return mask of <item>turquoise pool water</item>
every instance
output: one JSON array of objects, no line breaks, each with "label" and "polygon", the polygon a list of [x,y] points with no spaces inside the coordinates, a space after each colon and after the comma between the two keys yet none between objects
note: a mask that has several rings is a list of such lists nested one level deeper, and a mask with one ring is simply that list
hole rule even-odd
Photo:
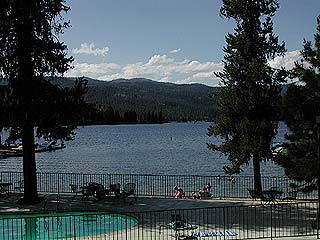
[{"label": "turquoise pool water", "polygon": [[66,239],[76,239],[79,237],[87,237],[110,233],[130,228],[138,224],[138,219],[132,216],[120,214],[112,214],[97,212],[65,212],[61,213],[26,214],[8,215],[0,215],[0,240],[39,240]]}]

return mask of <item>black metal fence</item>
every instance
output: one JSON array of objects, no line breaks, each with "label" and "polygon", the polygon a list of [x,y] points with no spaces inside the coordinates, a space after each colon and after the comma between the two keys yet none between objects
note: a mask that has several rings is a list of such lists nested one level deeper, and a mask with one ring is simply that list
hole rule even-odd
[{"label": "black metal fence", "polygon": [[[209,181],[212,187],[211,191],[213,198],[246,198],[250,197],[248,190],[253,188],[253,176],[236,176],[233,184],[229,176],[225,176],[171,175],[145,175],[123,174],[89,174],[67,173],[37,173],[38,184],[38,191],[45,193],[71,193],[70,184],[83,186],[90,182],[96,182],[101,184],[108,188],[110,184],[119,183],[123,186],[125,184],[131,182],[136,184],[136,193],[138,196],[171,197],[174,193],[174,186],[177,185],[183,189],[187,197],[193,192],[197,192],[203,188]],[[277,187],[283,191],[283,198],[294,189],[290,187],[294,184],[300,185],[303,183],[292,180],[285,177],[262,177],[263,190],[272,187]],[[20,172],[0,172],[0,182],[8,182],[13,184],[10,187],[10,191],[21,191],[19,185],[23,179],[23,174]],[[297,198],[300,199],[317,199],[317,191],[311,192],[299,192]]]},{"label": "black metal fence", "polygon": [[215,207],[159,211],[117,213],[113,212],[81,212],[70,212],[33,214],[13,215],[0,215],[0,240],[13,240],[17,239],[30,240],[42,239],[40,240],[71,239],[76,240],[91,239],[99,240],[105,239],[147,240],[160,239],[165,240],[176,239],[248,239],[310,236],[319,234],[316,226],[319,224],[317,214],[317,204],[313,202],[302,202],[273,205],[265,207],[255,205],[253,206]]}]

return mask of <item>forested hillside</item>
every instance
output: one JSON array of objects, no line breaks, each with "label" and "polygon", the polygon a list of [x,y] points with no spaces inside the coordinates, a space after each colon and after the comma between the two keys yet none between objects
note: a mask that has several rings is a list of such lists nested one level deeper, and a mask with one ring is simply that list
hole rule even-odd
[{"label": "forested hillside", "polygon": [[[86,96],[86,100],[92,103],[96,102],[100,108],[106,111],[111,106],[114,111],[118,111],[121,116],[131,111],[131,117],[133,110],[137,115],[138,122],[139,121],[153,115],[161,116],[169,121],[200,120],[211,120],[216,113],[215,101],[209,97],[209,94],[215,92],[216,88],[211,87],[199,84],[187,84],[181,85],[169,83],[158,82],[146,79],[119,79],[107,82],[87,78],[89,90]],[[58,79],[58,84],[65,86],[71,86],[75,80],[74,78]]]}]

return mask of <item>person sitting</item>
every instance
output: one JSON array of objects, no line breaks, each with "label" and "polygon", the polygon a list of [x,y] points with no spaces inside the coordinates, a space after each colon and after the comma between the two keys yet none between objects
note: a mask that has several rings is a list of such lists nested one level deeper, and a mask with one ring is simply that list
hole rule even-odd
[{"label": "person sitting", "polygon": [[174,198],[182,198],[184,196],[184,192],[183,192],[182,188],[181,188],[177,186],[175,186],[174,191],[175,189],[175,193]]},{"label": "person sitting", "polygon": [[204,188],[203,186],[203,191],[205,191],[210,192],[211,188],[211,185],[209,181],[206,186],[205,184]]},{"label": "person sitting", "polygon": [[236,180],[234,176],[231,176],[230,180],[232,187],[233,188],[236,182]]},{"label": "person sitting", "polygon": [[209,181],[207,184],[203,186],[202,190],[199,191],[199,197],[202,199],[208,199],[213,195],[210,193],[211,187],[211,185]]},{"label": "person sitting", "polygon": [[193,199],[199,199],[200,197],[196,192],[192,192],[192,196],[191,194],[192,198]]},{"label": "person sitting", "polygon": [[120,185],[121,187],[120,183],[115,183],[117,184],[110,184],[110,187],[109,192],[114,192],[114,193],[117,197],[120,193]]}]

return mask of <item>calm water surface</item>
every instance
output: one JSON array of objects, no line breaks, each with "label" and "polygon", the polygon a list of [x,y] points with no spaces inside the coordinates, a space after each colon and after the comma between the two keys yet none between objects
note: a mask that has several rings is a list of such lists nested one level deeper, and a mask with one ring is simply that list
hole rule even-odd
[{"label": "calm water surface", "polygon": [[[54,152],[36,153],[37,169],[40,172],[61,172],[84,173],[117,173],[140,174],[179,174],[212,175],[223,174],[222,167],[228,163],[227,158],[216,152],[208,150],[206,145],[208,142],[219,143],[218,139],[206,135],[208,127],[210,123],[199,122],[197,123],[171,123],[159,125],[122,125],[112,126],[108,125],[98,126],[89,126],[78,128],[75,140],[66,143],[66,149]],[[0,159],[0,165],[2,171],[22,171],[22,158],[16,158]],[[283,170],[272,162],[262,163],[262,175],[268,176],[283,175]],[[280,124],[279,133],[276,140],[281,142],[287,130],[284,124]],[[252,175],[252,167],[247,165],[244,169],[243,175]]]}]

